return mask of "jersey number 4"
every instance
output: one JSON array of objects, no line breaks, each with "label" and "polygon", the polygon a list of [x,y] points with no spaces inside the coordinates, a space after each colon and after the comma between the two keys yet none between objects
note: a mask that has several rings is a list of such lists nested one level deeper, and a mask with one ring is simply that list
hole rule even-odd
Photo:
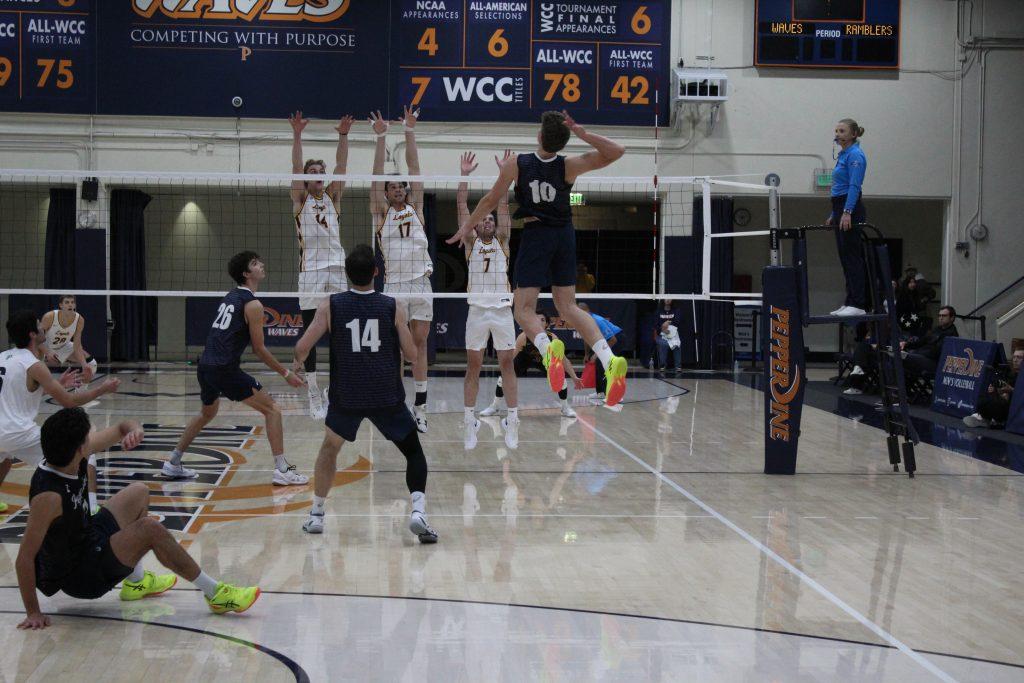
[{"label": "jersey number 4", "polygon": [[219,307],[217,315],[211,327],[222,330],[227,330],[230,325],[234,311],[234,306],[222,303]]},{"label": "jersey number 4", "polygon": [[367,347],[372,352],[377,352],[381,345],[379,334],[379,324],[377,319],[370,319],[365,321],[365,325],[360,336],[360,319],[352,319],[345,327],[351,331],[352,352],[356,353],[361,352],[363,347]]},{"label": "jersey number 4", "polygon": [[532,192],[532,199],[534,203],[538,203],[542,201],[547,202],[553,202],[556,196],[556,189],[550,183],[534,180],[528,184]]}]

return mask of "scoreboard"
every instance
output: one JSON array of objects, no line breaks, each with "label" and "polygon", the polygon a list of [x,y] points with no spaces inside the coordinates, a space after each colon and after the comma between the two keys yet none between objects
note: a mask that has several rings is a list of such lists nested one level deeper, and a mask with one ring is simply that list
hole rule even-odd
[{"label": "scoreboard", "polygon": [[542,110],[567,108],[589,123],[653,125],[656,112],[662,122],[667,121],[667,82],[670,26],[668,1],[586,3],[401,0],[395,4],[392,20],[392,56],[398,62],[396,107],[409,102],[442,114],[445,119],[471,121],[537,121]]},{"label": "scoreboard", "polygon": [[768,66],[897,69],[900,63],[899,27],[900,19],[900,0],[756,0],[755,41],[755,66]]},{"label": "scoreboard", "polygon": [[95,94],[95,53],[94,44],[95,22],[92,10],[92,0],[38,0],[32,3],[21,0],[0,0],[0,111],[44,111],[60,113],[93,113]]},{"label": "scoreboard", "polygon": [[335,118],[346,113],[361,116],[377,108],[393,119],[410,103],[423,108],[428,121],[537,122],[542,111],[568,109],[581,123],[648,126],[668,120],[670,0],[573,2],[537,0],[21,0],[0,0],[0,111],[123,115],[284,117],[296,108],[316,118]]}]

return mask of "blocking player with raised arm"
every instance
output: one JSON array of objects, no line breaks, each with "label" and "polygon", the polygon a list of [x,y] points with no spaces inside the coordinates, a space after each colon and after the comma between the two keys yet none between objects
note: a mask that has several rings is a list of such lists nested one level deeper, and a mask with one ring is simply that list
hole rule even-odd
[{"label": "blocking player with raised arm", "polygon": [[[176,574],[195,584],[205,595],[209,608],[216,613],[247,610],[261,593],[257,587],[238,588],[215,580],[206,575],[157,519],[149,516],[149,489],[139,481],[114,494],[93,516],[85,501],[87,457],[118,444],[123,452],[136,448],[145,436],[140,425],[132,419],[99,431],[91,431],[90,420],[82,408],[60,410],[45,421],[40,432],[45,461],[34,473],[30,486],[30,512],[15,564],[18,582],[26,614],[18,629],[42,629],[50,625],[50,618],[42,613],[35,590],[51,597],[59,591],[78,599],[98,599],[122,582],[121,600],[130,601],[163,593],[176,584]],[[175,574],[156,575],[142,568],[141,559],[150,551]]]},{"label": "blocking player with raised arm", "polygon": [[275,463],[272,478],[273,485],[292,485],[307,484],[308,477],[298,473],[285,457],[281,409],[258,381],[240,368],[242,354],[251,343],[253,353],[272,370],[281,375],[291,387],[303,387],[302,378],[279,363],[264,344],[264,307],[255,294],[266,275],[265,267],[258,254],[249,250],[233,255],[228,264],[228,273],[238,285],[222,299],[212,323],[197,371],[202,407],[200,413],[190,421],[162,470],[164,476],[174,479],[192,479],[198,476],[196,472],[182,466],[183,453],[206,425],[217,416],[221,396],[243,403],[264,415],[269,444]]},{"label": "blocking player with raised arm", "polygon": [[[377,224],[376,239],[385,264],[385,294],[430,294],[432,290],[430,279],[433,269],[422,211],[423,182],[387,181],[371,183],[370,210]],[[433,306],[431,298],[397,297],[398,304],[406,314],[417,350],[413,370],[415,393],[413,412],[418,431],[427,433],[427,386],[428,374],[427,341],[433,316]],[[409,175],[420,175],[420,170],[415,131],[419,111],[406,106],[402,120],[407,168]],[[388,124],[378,111],[370,115],[371,124],[377,136],[373,169],[373,175],[383,175]]]},{"label": "blocking player with raised arm", "polygon": [[417,351],[402,308],[393,298],[374,291],[373,280],[377,273],[375,257],[369,246],[361,245],[354,248],[345,261],[350,285],[348,292],[332,295],[320,304],[313,322],[296,345],[294,368],[300,370],[310,349],[327,333],[330,341],[330,378],[328,412],[325,421],[325,435],[316,461],[313,506],[303,528],[309,534],[323,533],[326,500],[337,469],[337,457],[345,441],[354,441],[362,421],[367,418],[407,458],[406,481],[412,504],[409,527],[422,543],[436,543],[437,535],[427,522],[425,491],[428,468],[413,418],[406,405],[402,374],[402,354],[414,363]]},{"label": "blocking player with raised arm", "polygon": [[[340,241],[340,210],[345,181],[334,180],[325,187],[321,180],[304,181],[294,180],[290,192],[293,204],[300,255],[298,285],[300,296],[300,308],[304,327],[310,325],[318,303],[331,293],[344,291],[347,286],[344,271],[345,253]],[[292,173],[297,174],[326,174],[326,165],[322,159],[303,160],[301,133],[308,123],[299,110],[288,118],[293,131],[292,154]],[[316,378],[316,349],[312,349],[306,363],[305,370],[311,418],[322,419],[325,414],[324,400]],[[333,175],[346,174],[348,154],[348,136],[353,120],[350,115],[341,118],[335,129],[339,136]]]},{"label": "blocking player with raised arm", "polygon": [[[519,155],[504,162],[497,180],[492,188],[478,203],[474,211],[448,243],[467,242],[475,226],[484,216],[495,208],[513,182],[519,207],[514,217],[525,220],[516,260],[514,307],[516,320],[531,338],[542,354],[552,390],[557,392],[564,386],[564,343],[559,340],[549,340],[537,321],[535,313],[537,299],[541,289],[550,286],[558,314],[578,331],[605,367],[608,386],[605,405],[614,407],[623,399],[626,387],[627,359],[613,354],[593,319],[577,306],[575,294],[576,264],[575,232],[569,198],[571,186],[580,175],[610,165],[624,154],[624,147],[602,136],[587,132],[566,113],[544,112],[537,137],[538,149],[533,153]],[[595,149],[579,156],[567,157],[558,154],[568,142],[571,132]]]},{"label": "blocking player with raised arm", "polygon": [[[116,391],[121,381],[111,378],[94,388],[70,393],[65,389],[77,386],[80,382],[78,370],[69,370],[56,380],[42,360],[45,337],[35,312],[24,310],[12,313],[6,324],[8,336],[15,348],[0,353],[0,485],[4,481],[12,466],[12,461],[15,457],[33,467],[39,466],[44,457],[40,439],[40,428],[35,422],[44,393],[48,394],[62,407],[82,406],[105,394]],[[90,508],[97,506],[95,471],[95,461],[88,463]],[[0,501],[0,512],[7,510],[7,505]]]},{"label": "blocking player with raised arm", "polygon": [[[490,338],[497,354],[509,414],[502,420],[506,445],[511,449],[517,448],[519,420],[517,405],[517,386],[513,363],[515,340],[515,326],[512,311],[512,300],[508,277],[511,218],[506,195],[500,199],[496,214],[488,214],[476,227],[465,250],[468,267],[468,313],[466,327],[467,368],[464,383],[464,445],[467,450],[475,448],[480,424],[474,413],[484,352]],[[460,224],[470,215],[468,204],[468,184],[463,182],[458,185],[457,198],[458,217]],[[464,177],[477,169],[474,155],[467,152],[460,157],[460,172]],[[511,157],[513,152],[506,150],[504,159]],[[494,157],[500,168],[501,159]]]},{"label": "blocking player with raised arm", "polygon": [[58,309],[45,313],[41,321],[41,327],[46,336],[44,357],[48,364],[61,367],[70,361],[80,366],[83,380],[87,385],[94,377],[97,367],[97,361],[82,347],[82,337],[85,326],[85,318],[76,311],[77,304],[75,295],[62,295],[60,299]]}]

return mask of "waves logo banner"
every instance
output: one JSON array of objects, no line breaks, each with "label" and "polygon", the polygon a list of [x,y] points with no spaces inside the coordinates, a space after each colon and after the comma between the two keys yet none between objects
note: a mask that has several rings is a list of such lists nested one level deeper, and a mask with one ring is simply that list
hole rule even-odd
[{"label": "waves logo banner", "polygon": [[945,359],[942,371],[945,374],[974,378],[979,378],[985,367],[985,359],[976,359],[973,349],[968,347],[964,349],[964,356],[948,355]]},{"label": "waves logo banner", "polygon": [[132,0],[132,8],[139,15],[150,18],[158,14],[174,19],[209,19],[257,21],[292,21],[331,22],[343,16],[349,7],[351,0]]},{"label": "waves logo banner", "polygon": [[805,380],[802,314],[799,301],[796,269],[788,267],[766,267],[762,273],[763,305],[763,337],[761,346],[765,360],[763,377],[764,395],[764,426],[765,474],[795,474]]}]

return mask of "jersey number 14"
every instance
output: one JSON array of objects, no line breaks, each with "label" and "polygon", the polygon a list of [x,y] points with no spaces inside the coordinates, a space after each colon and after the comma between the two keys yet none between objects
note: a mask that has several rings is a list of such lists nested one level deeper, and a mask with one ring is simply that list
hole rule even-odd
[{"label": "jersey number 14", "polygon": [[367,347],[372,352],[377,352],[381,345],[379,334],[379,324],[377,319],[370,319],[365,321],[365,326],[360,334],[360,319],[352,319],[345,327],[351,331],[352,352],[356,353],[361,352],[363,347]]}]

